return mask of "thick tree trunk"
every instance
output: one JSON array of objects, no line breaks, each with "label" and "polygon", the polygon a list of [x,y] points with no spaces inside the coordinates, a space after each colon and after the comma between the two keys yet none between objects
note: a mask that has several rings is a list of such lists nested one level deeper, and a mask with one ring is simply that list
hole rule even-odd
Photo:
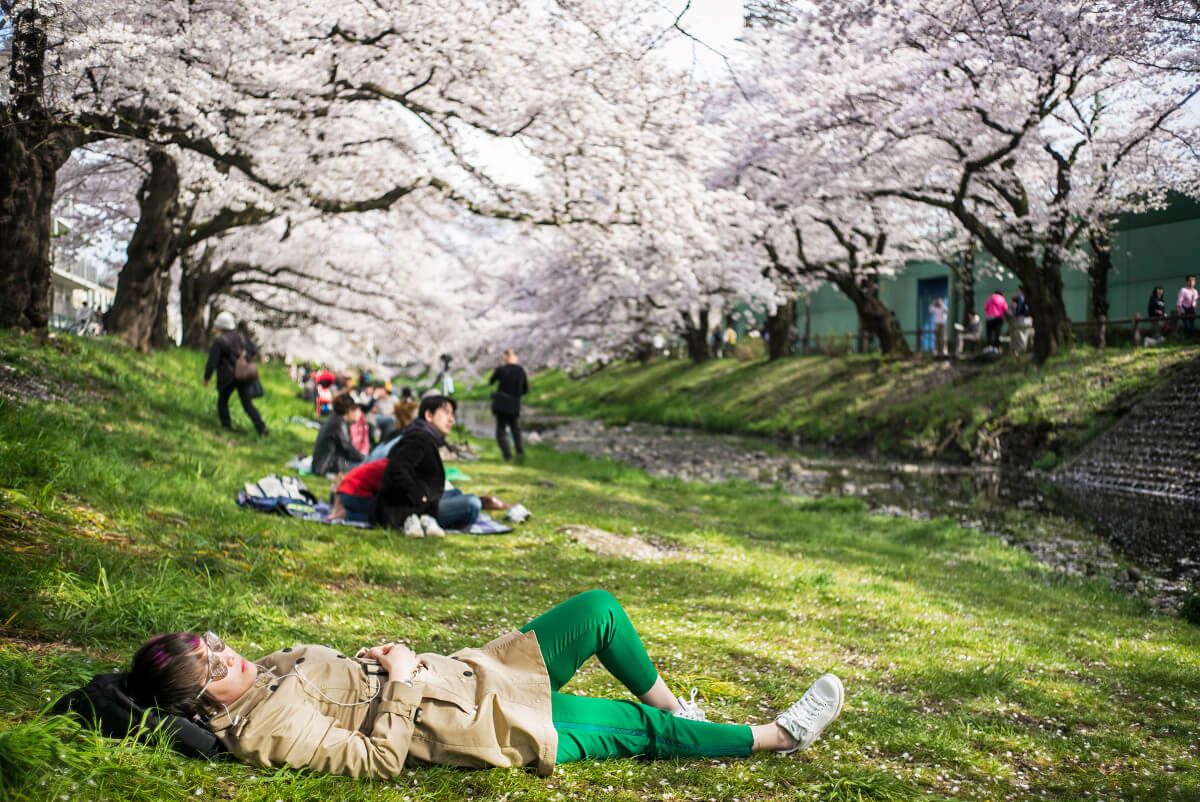
[{"label": "thick tree trunk", "polygon": [[876,295],[866,297],[864,305],[859,308],[859,314],[864,328],[878,340],[882,354],[906,357],[911,356],[912,350],[892,313]]},{"label": "thick tree trunk", "polygon": [[1107,300],[1108,282],[1112,267],[1111,234],[1108,229],[1099,227],[1092,230],[1089,239],[1092,255],[1088,269],[1089,288],[1091,297],[1091,314],[1093,321],[1108,317],[1109,305]]},{"label": "thick tree trunk", "polygon": [[975,263],[976,255],[974,241],[964,253],[958,276],[962,290],[962,298],[961,321],[964,327],[969,323],[968,316],[970,312],[974,311],[976,302],[975,295],[976,282],[975,277]]},{"label": "thick tree trunk", "polygon": [[1062,298],[1062,282],[1060,277],[1058,282],[1039,282],[1037,289],[1031,289],[1029,283],[1025,284],[1034,328],[1034,361],[1041,365],[1061,347],[1070,343],[1073,335]]},{"label": "thick tree trunk", "polygon": [[47,44],[46,18],[35,9],[26,7],[10,17],[9,99],[0,106],[0,326],[26,330],[46,330],[51,312],[51,271],[50,244],[53,225],[52,210],[57,170],[66,162],[74,148],[89,138],[77,129],[59,128],[43,106],[44,61]]},{"label": "thick tree trunk", "polygon": [[794,297],[777,308],[775,313],[766,318],[765,329],[769,336],[767,347],[769,360],[774,360],[786,356],[793,355],[795,351],[794,344],[796,340],[796,301]]},{"label": "thick tree trunk", "polygon": [[150,340],[150,347],[156,350],[160,350],[173,345],[169,332],[169,310],[170,278],[169,271],[163,278],[163,285],[160,292],[159,301],[154,322],[151,329]]},{"label": "thick tree trunk", "polygon": [[1041,270],[1037,270],[1035,265],[1033,269],[1016,274],[1026,289],[1026,298],[1029,303],[1034,331],[1034,362],[1040,365],[1056,353],[1059,348],[1071,343],[1073,335],[1063,300],[1063,282],[1060,269],[1056,266],[1043,265]]},{"label": "thick tree trunk", "polygon": [[0,244],[0,325],[23,330],[46,329],[51,311],[51,268],[50,247],[53,222],[52,211],[57,169],[69,158],[70,148],[48,146],[43,139],[35,155],[24,140],[23,132],[0,121]]},{"label": "thick tree trunk", "polygon": [[227,288],[232,274],[220,270],[212,271],[213,250],[206,248],[199,257],[193,257],[189,251],[180,255],[180,303],[182,334],[182,346],[190,348],[206,350],[210,341],[210,320],[206,320],[206,315],[214,298]]},{"label": "thick tree trunk", "polygon": [[708,360],[711,356],[708,344],[709,324],[709,313],[708,309],[702,309],[699,314],[699,324],[694,323],[690,313],[685,312],[681,316],[683,323],[683,335],[687,348],[689,358],[696,363],[701,363]]},{"label": "thick tree trunk", "polygon": [[631,356],[643,365],[649,363],[654,356],[655,352],[652,341],[647,337],[643,337],[638,339],[634,345]]},{"label": "thick tree trunk", "polygon": [[181,341],[184,347],[203,350],[209,339],[205,317],[208,295],[203,286],[204,282],[201,276],[189,269],[186,257],[183,261],[184,268],[181,272],[180,281],[180,304],[182,336]]},{"label": "thick tree trunk", "polygon": [[877,281],[867,281],[865,287],[860,286],[853,276],[835,276],[832,281],[855,306],[862,331],[875,337],[879,343],[881,354],[886,355],[911,356],[912,351],[893,315],[879,297]]},{"label": "thick tree trunk", "polygon": [[[1031,248],[1022,246],[1016,250],[1017,261],[1010,268],[1025,288],[1034,327],[1034,362],[1041,365],[1062,347],[1070,344],[1073,335],[1063,299],[1062,256],[1065,247],[1066,229],[1069,221],[1065,212],[1061,210],[1048,228],[1040,262],[1036,258]],[[1059,173],[1059,185],[1069,185],[1070,174],[1064,167]]]},{"label": "thick tree trunk", "polygon": [[162,148],[152,148],[150,152],[151,172],[138,191],[140,218],[127,250],[127,261],[119,276],[117,290],[110,316],[110,328],[128,346],[144,351],[149,350],[165,278],[176,253],[174,227],[179,209],[180,179],[175,159]]}]

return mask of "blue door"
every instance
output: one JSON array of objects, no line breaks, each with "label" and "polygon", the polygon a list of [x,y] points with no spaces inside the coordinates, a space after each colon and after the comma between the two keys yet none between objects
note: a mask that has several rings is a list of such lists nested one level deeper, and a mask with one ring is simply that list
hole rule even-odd
[{"label": "blue door", "polygon": [[949,278],[944,276],[919,279],[917,290],[917,317],[921,333],[919,339],[919,351],[933,352],[935,345],[932,318],[930,307],[935,299],[941,298],[949,309]]}]

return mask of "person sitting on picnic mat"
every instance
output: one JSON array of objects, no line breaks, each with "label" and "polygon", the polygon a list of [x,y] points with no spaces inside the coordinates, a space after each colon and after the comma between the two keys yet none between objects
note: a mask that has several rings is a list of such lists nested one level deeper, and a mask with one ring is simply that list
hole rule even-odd
[{"label": "person sitting on picnic mat", "polygon": [[319,476],[340,474],[351,469],[365,460],[366,454],[357,448],[352,441],[349,426],[361,418],[362,412],[347,392],[343,391],[334,397],[332,404],[332,412],[318,433],[314,445],[311,472]]},{"label": "person sitting on picnic mat", "polygon": [[[347,473],[334,489],[332,509],[326,519],[330,521],[344,519],[355,522],[369,522],[374,496],[378,493],[387,464],[387,459],[378,459],[359,465]],[[443,514],[442,506],[460,504],[458,500],[466,495],[447,484],[438,506],[438,514],[435,519],[449,520],[455,516],[454,510],[450,508]],[[478,498],[483,509],[501,510],[509,509],[510,505],[493,496],[482,496]],[[426,534],[423,528],[416,528],[413,532],[405,531],[406,536],[420,536]],[[428,533],[435,536],[442,532],[438,531]]]},{"label": "person sitting on picnic mat", "polygon": [[[211,632],[160,635],[146,642],[135,654],[124,685],[138,703],[201,719],[235,758],[259,766],[288,766],[357,777],[393,778],[410,762],[477,768],[535,766],[540,775],[551,775],[555,764],[590,759],[646,756],[655,758],[741,756],[767,749],[787,754],[809,747],[840,711],[845,693],[837,677],[826,673],[772,723],[751,726],[707,722],[701,708],[673,694],[661,678],[625,611],[608,591],[592,590],[567,600],[522,627],[479,648],[464,648],[449,656],[413,652],[406,644],[393,643],[361,649],[353,659],[326,646],[309,645],[286,648],[250,663]],[[592,654],[639,702],[563,694],[562,688]]]},{"label": "person sitting on picnic mat", "polygon": [[445,491],[445,473],[439,450],[453,426],[457,403],[449,397],[435,394],[422,399],[415,420],[404,429],[398,443],[391,449],[371,511],[371,521],[380,525],[400,529],[410,536],[445,534],[443,528],[467,530],[477,520],[483,504],[477,496],[456,490]]}]

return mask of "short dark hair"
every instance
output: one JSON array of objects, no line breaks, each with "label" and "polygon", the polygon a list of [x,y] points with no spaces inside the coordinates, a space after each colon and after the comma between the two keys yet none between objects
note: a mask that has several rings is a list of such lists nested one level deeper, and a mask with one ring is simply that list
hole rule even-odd
[{"label": "short dark hair", "polygon": [[332,401],[332,409],[334,413],[340,416],[344,416],[357,406],[348,391],[343,391],[335,396]]},{"label": "short dark hair", "polygon": [[450,397],[438,394],[425,397],[420,404],[417,415],[417,420],[427,420],[427,414],[435,412],[448,404],[452,407],[452,411],[456,411],[457,407],[456,401]]},{"label": "short dark hair", "polygon": [[125,674],[126,692],[143,707],[156,707],[177,715],[186,716],[207,712],[208,706],[197,697],[207,680],[206,666],[200,656],[200,637],[192,633],[184,632],[156,636],[142,645],[132,658],[130,670]]}]

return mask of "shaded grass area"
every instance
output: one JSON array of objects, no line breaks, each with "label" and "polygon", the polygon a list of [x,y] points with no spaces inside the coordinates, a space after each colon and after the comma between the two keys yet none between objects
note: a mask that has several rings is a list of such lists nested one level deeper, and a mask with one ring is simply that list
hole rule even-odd
[{"label": "shaded grass area", "polygon": [[537,375],[528,402],[561,413],[775,436],[796,436],[809,443],[875,450],[902,456],[994,461],[998,449],[1006,460],[1048,469],[1080,447],[1200,353],[1196,347],[1097,350],[1083,347],[1058,355],[1039,369],[1023,358],[1006,357],[992,364],[891,360],[869,355],[795,357],[777,361],[723,359],[698,365],[683,360],[665,360],[647,365],[616,364],[576,381],[560,370]]},{"label": "shaded grass area", "polygon": [[[288,415],[308,413],[277,368],[263,370],[270,438],[260,441],[235,409],[242,432],[226,436],[215,426],[215,392],[198,388],[203,355],[180,351],[143,357],[106,342],[63,338],[40,350],[22,338],[0,335],[5,362],[54,386],[70,402],[0,402],[0,758],[0,800],[233,798],[238,800],[685,799],[1194,799],[1199,797],[1200,629],[1155,615],[1097,582],[1063,579],[1023,553],[947,520],[915,521],[874,516],[855,498],[802,499],[744,483],[706,485],[654,478],[620,465],[533,447],[524,466],[506,466],[489,443],[462,487],[525,503],[536,517],[509,535],[410,540],[386,531],[345,529],[241,511],[232,502],[239,484],[278,470],[297,451],[309,451],[316,432],[285,423]],[[713,721],[761,721],[793,701],[822,670],[837,671],[849,689],[844,715],[815,747],[797,758],[645,762],[626,760],[563,766],[548,780],[520,770],[465,771],[415,767],[391,781],[364,781],[185,759],[157,746],[112,742],[40,712],[60,693],[122,663],[146,635],[177,629],[214,629],[251,656],[299,642],[322,642],[344,650],[405,635],[420,650],[450,651],[494,637],[580,590],[607,587],[625,604],[666,679],[678,693],[697,686]],[[671,552],[671,560],[641,563],[591,553],[557,530],[576,522],[644,538]],[[622,689],[593,660],[567,689],[623,697]],[[313,479],[309,485],[321,496],[329,483]]]}]

